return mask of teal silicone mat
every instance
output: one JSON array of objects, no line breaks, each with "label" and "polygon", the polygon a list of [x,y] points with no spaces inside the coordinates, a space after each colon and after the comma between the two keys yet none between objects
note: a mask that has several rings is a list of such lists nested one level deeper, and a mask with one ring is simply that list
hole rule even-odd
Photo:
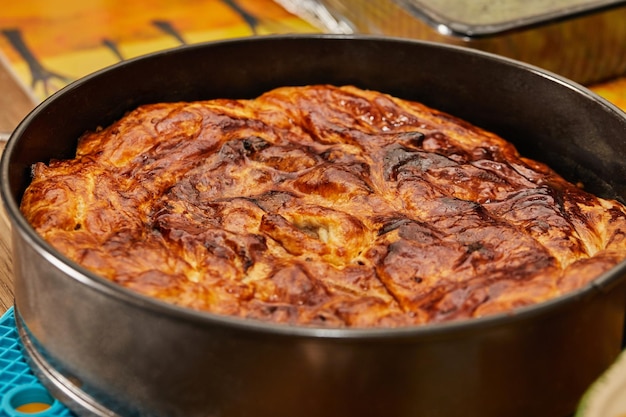
[{"label": "teal silicone mat", "polygon": [[74,415],[57,400],[53,398],[32,372],[24,357],[23,348],[19,339],[18,332],[16,328],[13,308],[11,308],[0,318],[0,417],[59,417],[64,416],[73,417]]}]

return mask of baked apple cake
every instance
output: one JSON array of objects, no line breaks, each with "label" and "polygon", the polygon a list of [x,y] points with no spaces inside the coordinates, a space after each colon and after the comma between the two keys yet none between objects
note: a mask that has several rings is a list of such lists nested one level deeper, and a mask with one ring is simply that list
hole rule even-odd
[{"label": "baked apple cake", "polygon": [[564,180],[546,165],[520,156],[513,145],[494,134],[425,105],[350,86],[281,87],[250,100],[223,99],[142,105],[111,125],[81,136],[74,159],[35,164],[32,182],[23,197],[21,209],[32,226],[60,253],[87,269],[135,292],[183,307],[220,314],[295,325],[334,327],[398,327],[484,316],[551,299],[585,285],[626,258],[626,208],[618,202],[599,198]]}]

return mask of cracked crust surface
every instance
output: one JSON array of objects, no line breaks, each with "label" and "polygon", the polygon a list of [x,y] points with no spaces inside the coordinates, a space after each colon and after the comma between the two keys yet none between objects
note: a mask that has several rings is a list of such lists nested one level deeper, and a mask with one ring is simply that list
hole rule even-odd
[{"label": "cracked crust surface", "polygon": [[135,109],[110,126],[81,136],[75,159],[36,164],[33,180],[23,197],[22,212],[44,238],[73,261],[129,289],[185,307],[221,314],[290,324],[333,327],[395,327],[483,316],[543,301],[583,286],[626,258],[626,208],[617,202],[600,199],[565,181],[546,165],[521,157],[510,143],[477,127],[426,106],[354,87],[316,86],[278,88],[252,100],[220,99],[200,102],[150,104]]}]

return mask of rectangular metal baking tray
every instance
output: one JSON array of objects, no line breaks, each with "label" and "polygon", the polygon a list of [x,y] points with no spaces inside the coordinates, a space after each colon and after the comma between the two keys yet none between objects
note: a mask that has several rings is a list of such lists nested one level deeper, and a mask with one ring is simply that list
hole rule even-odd
[{"label": "rectangular metal baking tray", "polygon": [[556,73],[583,84],[590,84],[611,79],[626,74],[626,0],[341,0],[276,0],[282,5],[327,32],[352,34],[357,33],[406,37],[466,46],[524,61]]}]

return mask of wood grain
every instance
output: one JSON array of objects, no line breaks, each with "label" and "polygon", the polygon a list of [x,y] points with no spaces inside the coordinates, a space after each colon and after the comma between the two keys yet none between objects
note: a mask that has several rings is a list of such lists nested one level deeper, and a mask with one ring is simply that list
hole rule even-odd
[{"label": "wood grain", "polygon": [[[5,60],[0,55],[0,132],[11,132],[19,123],[22,119],[35,105],[35,100],[17,80],[15,76],[7,67]],[[9,223],[4,209],[0,205],[0,314],[5,311],[14,303],[13,286],[12,260],[11,251],[11,232]],[[0,142],[0,155],[5,147],[4,142]]]},{"label": "wood grain", "polygon": [[[12,259],[10,247],[10,226],[4,209],[0,205],[0,313],[2,313],[8,309],[13,303]],[[0,153],[4,148],[4,143],[0,142]]]},{"label": "wood grain", "polygon": [[4,58],[0,54],[0,132],[11,132],[35,105],[36,101],[19,82],[15,74],[8,69],[8,65]]}]

